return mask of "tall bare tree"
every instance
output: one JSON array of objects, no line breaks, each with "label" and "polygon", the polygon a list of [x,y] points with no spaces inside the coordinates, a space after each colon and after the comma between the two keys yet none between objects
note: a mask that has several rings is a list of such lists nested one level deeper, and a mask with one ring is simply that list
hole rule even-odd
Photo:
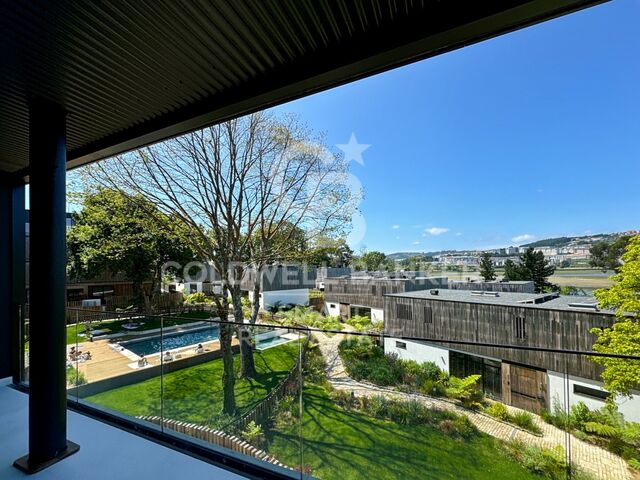
[{"label": "tall bare tree", "polygon": [[[221,320],[227,320],[230,312],[228,294],[232,297],[233,315],[236,322],[243,322],[240,281],[249,268],[258,273],[269,264],[288,257],[293,237],[301,228],[309,238],[334,233],[344,233],[361,193],[349,190],[347,165],[342,158],[329,152],[322,138],[310,131],[294,116],[275,117],[262,112],[219,124],[96,164],[86,170],[85,179],[130,193],[142,194],[164,211],[179,219],[179,228],[186,229],[189,244],[202,258],[209,258],[221,277],[223,293],[214,299],[217,313]],[[235,412],[233,357],[231,343],[234,329],[221,323],[220,339],[224,362],[223,385],[225,393],[224,413]],[[243,376],[255,376],[251,342],[241,341]],[[258,301],[260,290],[260,275],[256,273],[254,285],[254,306],[249,323],[255,323],[258,313]]]}]

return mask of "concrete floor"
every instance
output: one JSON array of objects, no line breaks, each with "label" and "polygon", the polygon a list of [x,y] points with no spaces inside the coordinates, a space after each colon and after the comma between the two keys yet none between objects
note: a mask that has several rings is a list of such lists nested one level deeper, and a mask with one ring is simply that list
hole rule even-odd
[{"label": "concrete floor", "polygon": [[142,438],[73,412],[68,412],[68,439],[80,444],[80,452],[32,476],[27,476],[12,466],[14,460],[28,452],[28,396],[9,387],[9,379],[2,379],[0,383],[0,479],[5,480],[21,479],[50,480],[126,480],[130,479],[143,480],[179,480],[189,478],[227,480],[244,478],[237,475],[200,461]]}]

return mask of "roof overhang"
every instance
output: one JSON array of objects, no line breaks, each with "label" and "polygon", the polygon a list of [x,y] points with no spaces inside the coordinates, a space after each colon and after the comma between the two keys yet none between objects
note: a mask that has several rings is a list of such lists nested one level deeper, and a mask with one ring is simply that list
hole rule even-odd
[{"label": "roof overhang", "polygon": [[231,2],[190,3],[179,7],[178,2],[51,2],[38,6],[31,2],[4,2],[0,4],[2,87],[0,91],[0,171],[22,178],[28,176],[28,109],[30,100],[43,98],[61,104],[68,112],[67,130],[68,166],[73,168],[237,116],[265,108],[483,40],[603,2],[599,1],[554,0],[465,2],[461,1],[403,0],[350,2],[326,0],[238,0]]}]

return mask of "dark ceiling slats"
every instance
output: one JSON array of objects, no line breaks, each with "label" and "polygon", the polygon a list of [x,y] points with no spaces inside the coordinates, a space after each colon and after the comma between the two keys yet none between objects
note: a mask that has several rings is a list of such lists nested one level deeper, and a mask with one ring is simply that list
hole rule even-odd
[{"label": "dark ceiling slats", "polygon": [[[457,0],[147,0],[98,2],[33,0],[0,2],[0,172],[22,171],[28,164],[28,103],[31,98],[43,97],[61,104],[68,110],[68,142],[70,165],[78,165],[214,122],[351,80],[535,22],[594,4],[599,0],[487,0],[479,3]],[[510,14],[517,9],[519,13],[486,23],[484,30],[470,31],[469,38],[456,37],[439,45],[429,43],[435,34],[495,18],[498,13]],[[423,40],[424,52],[413,45]]]}]

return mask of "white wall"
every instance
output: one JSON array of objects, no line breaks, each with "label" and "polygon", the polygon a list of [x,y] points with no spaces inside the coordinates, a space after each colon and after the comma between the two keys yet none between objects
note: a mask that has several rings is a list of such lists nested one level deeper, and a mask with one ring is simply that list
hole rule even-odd
[{"label": "white wall", "polygon": [[[449,351],[426,343],[398,339],[392,337],[390,338],[385,338],[384,345],[384,349],[385,353],[393,353],[397,354],[399,358],[407,360],[413,360],[419,363],[430,361],[434,362],[439,368],[448,373],[449,371]],[[398,348],[395,342],[402,342],[406,344],[406,349]]]},{"label": "white wall", "polygon": [[325,311],[327,316],[340,316],[340,304],[336,302],[325,302]]},{"label": "white wall", "polygon": [[176,288],[176,292],[182,292],[186,294],[188,294],[192,293],[190,290],[190,286],[191,284],[195,284],[197,289],[197,292],[202,292],[203,290],[203,282],[196,282],[178,283],[174,283],[176,282],[172,283]]},{"label": "white wall", "polygon": [[[293,289],[291,290],[286,290],[262,292],[260,296],[260,308],[265,309],[278,303],[282,305],[290,304],[304,306],[309,306],[309,289]],[[252,292],[249,292],[249,299],[253,301],[252,296],[253,298]]]},{"label": "white wall", "polygon": [[[602,382],[577,377],[569,376],[569,407],[581,401],[585,403],[591,410],[599,409],[605,406],[605,401],[578,393],[574,393],[574,385],[576,384],[604,391]],[[556,372],[548,371],[549,389],[549,408],[553,409],[554,404],[559,403],[565,410],[565,378],[564,374]],[[640,396],[636,395],[629,398],[618,398],[616,401],[620,411],[628,421],[640,422]]]},{"label": "white wall", "polygon": [[382,309],[377,309],[371,308],[371,317],[372,323],[376,323],[383,322],[384,320],[384,310]]}]

